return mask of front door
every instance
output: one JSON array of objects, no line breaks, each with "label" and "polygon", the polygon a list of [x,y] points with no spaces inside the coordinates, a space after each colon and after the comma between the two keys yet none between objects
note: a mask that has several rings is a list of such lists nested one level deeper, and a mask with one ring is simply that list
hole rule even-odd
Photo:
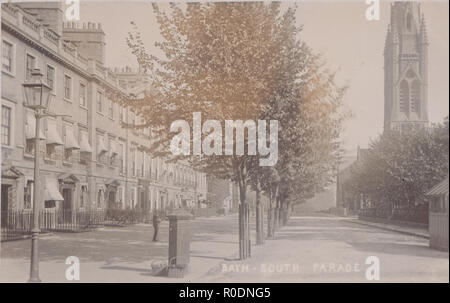
[{"label": "front door", "polygon": [[140,193],[140,200],[141,208],[142,210],[146,210],[147,208],[147,207],[145,199],[145,193],[146,192],[142,191]]},{"label": "front door", "polygon": [[62,195],[64,199],[62,207],[64,211],[70,211],[72,208],[72,190],[70,189],[63,189],[63,191]]},{"label": "front door", "polygon": [[115,207],[116,199],[116,193],[115,191],[111,191],[109,192],[108,203],[108,208],[117,208]]},{"label": "front door", "polygon": [[68,188],[64,188],[62,192],[62,195],[64,199],[62,203],[62,216],[64,223],[71,223],[72,221],[72,190]]},{"label": "front door", "polygon": [[1,185],[1,219],[0,217],[1,223],[1,227],[6,227],[7,225],[9,200],[8,198],[8,194],[10,185]]}]

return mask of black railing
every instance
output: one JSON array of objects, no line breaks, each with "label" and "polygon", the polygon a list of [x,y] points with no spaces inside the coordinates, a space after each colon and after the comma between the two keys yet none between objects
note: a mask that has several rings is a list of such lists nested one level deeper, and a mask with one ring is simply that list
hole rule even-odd
[{"label": "black railing", "polygon": [[32,212],[25,210],[21,210],[19,211],[2,211],[1,214],[0,224],[1,224],[0,240],[3,241],[8,240],[19,239],[31,233],[32,223]]},{"label": "black railing", "polygon": [[43,231],[80,231],[91,230],[103,224],[104,220],[105,212],[104,210],[65,210],[61,209],[59,210],[42,210],[39,217],[40,221],[40,229]]},{"label": "black railing", "polygon": [[[105,210],[81,210],[45,209],[40,211],[39,216],[39,224],[41,232],[60,231],[85,231],[93,229],[104,224],[105,214]],[[30,210],[13,210],[1,212],[1,227],[0,240],[3,241],[23,238],[31,233],[33,218],[33,212]]]}]

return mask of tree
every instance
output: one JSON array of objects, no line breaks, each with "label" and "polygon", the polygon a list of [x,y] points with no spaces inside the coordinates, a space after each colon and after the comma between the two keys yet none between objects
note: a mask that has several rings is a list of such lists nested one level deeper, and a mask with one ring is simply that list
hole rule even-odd
[{"label": "tree", "polygon": [[[203,120],[277,120],[280,124],[279,160],[275,167],[259,167],[260,155],[234,155],[222,156],[223,146],[218,147],[220,152],[207,156],[195,154],[188,158],[196,168],[217,177],[232,180],[238,184],[240,196],[240,256],[242,260],[250,255],[248,216],[247,189],[252,176],[264,175],[268,178],[278,175],[275,180],[253,179],[255,185],[265,185],[264,192],[272,192],[280,205],[286,198],[279,189],[280,184],[294,179],[296,169],[300,164],[290,164],[311,136],[321,135],[321,128],[325,129],[323,140],[329,141],[328,124],[312,128],[306,121],[327,121],[333,115],[337,114],[338,103],[330,99],[336,91],[332,78],[322,67],[319,60],[305,44],[298,39],[299,28],[295,25],[295,8],[282,10],[279,3],[191,3],[184,5],[171,4],[168,11],[160,10],[158,5],[152,4],[164,40],[155,45],[165,54],[159,58],[149,54],[137,29],[128,35],[128,43],[143,70],[152,75],[152,93],[140,99],[130,100],[121,96],[116,96],[124,105],[129,106],[146,121],[138,127],[151,127],[155,140],[149,150],[176,160],[183,156],[171,156],[168,147],[175,134],[169,131],[174,120],[184,120],[189,122],[190,129],[194,128],[192,114],[199,112]],[[312,154],[319,154],[309,146],[302,151],[312,159]],[[312,119],[302,120],[312,113],[316,113]],[[249,144],[248,132],[244,139],[245,145]],[[195,146],[196,142],[191,138],[188,146]],[[215,130],[211,128],[202,138],[211,134]],[[320,139],[324,147],[330,146]],[[317,157],[316,161],[322,161],[324,157]],[[302,162],[307,156],[296,159]],[[310,163],[302,163],[306,168]]]},{"label": "tree", "polygon": [[428,128],[416,127],[388,131],[372,142],[365,156],[360,163],[354,166],[351,177],[348,183],[353,192],[370,198],[372,206],[379,210],[387,209],[392,212],[392,208],[407,208],[411,209],[427,201],[424,193],[448,175],[449,152],[448,117],[443,124],[435,124]]}]

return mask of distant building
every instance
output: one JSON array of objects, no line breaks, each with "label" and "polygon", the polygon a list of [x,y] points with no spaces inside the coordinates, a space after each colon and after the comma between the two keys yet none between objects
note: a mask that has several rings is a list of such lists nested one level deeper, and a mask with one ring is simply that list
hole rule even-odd
[{"label": "distant building", "polygon": [[63,23],[62,2],[30,2],[14,4],[1,4],[2,55],[2,86],[1,94],[2,116],[1,213],[11,210],[31,210],[33,201],[35,119],[33,113],[23,105],[23,85],[34,68],[39,68],[44,75],[44,80],[51,87],[54,98],[50,111],[68,117],[44,118],[42,122],[41,143],[43,157],[41,174],[42,180],[41,196],[44,200],[41,208],[72,210],[86,209],[133,208],[148,212],[152,210],[182,207],[194,207],[198,200],[206,199],[207,187],[206,174],[195,171],[185,163],[168,163],[144,150],[151,140],[150,129],[135,130],[122,127],[122,123],[137,124],[141,118],[132,111],[108,99],[105,93],[107,89],[138,96],[148,89],[149,79],[137,70],[127,69],[110,69],[105,66],[105,35],[99,23]]},{"label": "distant building", "polygon": [[[387,32],[384,51],[384,131],[395,129],[400,130],[411,127],[426,127],[428,123],[428,41],[425,20],[419,3],[410,1],[391,3],[391,11],[390,22]],[[352,169],[364,156],[367,150],[358,148],[357,160],[353,163],[340,168],[337,177],[336,200],[336,207],[351,212],[357,211],[361,208],[371,205],[368,197],[356,196],[347,188],[346,182],[350,178]]]},{"label": "distant building", "polygon": [[386,37],[384,53],[384,130],[395,129],[400,129],[411,126],[426,126],[428,123],[428,43],[425,19],[421,11],[420,4],[416,2],[406,1],[391,3],[391,18]]},{"label": "distant building", "polygon": [[207,201],[212,207],[219,209],[224,209],[226,213],[237,209],[239,204],[238,186],[232,182],[228,180],[219,179],[208,175],[207,180],[208,180],[207,184],[208,188]]}]

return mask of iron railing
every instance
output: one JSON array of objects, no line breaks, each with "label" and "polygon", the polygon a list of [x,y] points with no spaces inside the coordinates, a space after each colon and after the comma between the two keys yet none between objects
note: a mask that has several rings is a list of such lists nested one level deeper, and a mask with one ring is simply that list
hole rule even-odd
[{"label": "iron railing", "polygon": [[[53,209],[44,209],[39,212],[39,224],[41,232],[62,231],[72,231],[74,232],[91,230],[103,225],[105,217],[105,210],[67,210],[61,209],[57,210]],[[30,210],[11,210],[1,212],[1,227],[0,240],[3,241],[23,238],[31,233],[33,218],[33,212]]]}]

